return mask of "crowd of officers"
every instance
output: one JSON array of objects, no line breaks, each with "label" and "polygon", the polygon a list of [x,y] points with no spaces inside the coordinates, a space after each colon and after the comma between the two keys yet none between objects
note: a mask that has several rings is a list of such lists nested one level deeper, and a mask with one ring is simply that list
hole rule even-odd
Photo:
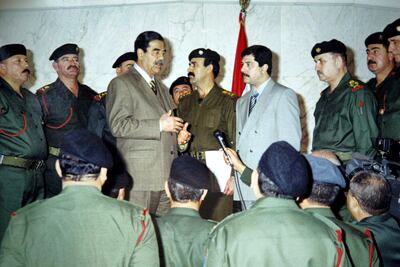
[{"label": "crowd of officers", "polygon": [[[392,188],[383,176],[370,171],[363,171],[347,176],[341,171],[355,154],[399,160],[400,122],[400,18],[386,26],[383,32],[372,33],[365,40],[368,68],[376,76],[365,84],[351,76],[347,68],[346,45],[335,39],[318,43],[310,50],[318,77],[328,85],[316,104],[312,154],[304,155],[299,152],[301,139],[300,108],[294,91],[271,80],[272,52],[267,47],[259,45],[250,46],[242,52],[242,74],[247,85],[243,96],[239,98],[218,86],[215,80],[219,74],[219,53],[201,47],[189,53],[188,77],[179,77],[168,90],[158,77],[164,63],[165,44],[162,35],[151,31],[140,33],[135,42],[135,51],[121,55],[113,65],[118,76],[109,83],[108,92],[99,94],[77,80],[80,73],[79,48],[76,44],[66,44],[57,48],[49,57],[58,76],[56,81],[39,89],[35,95],[23,87],[30,74],[26,48],[21,44],[8,44],[0,48],[0,266],[221,266],[400,266],[400,230],[398,222],[389,212]],[[219,187],[214,175],[206,166],[206,151],[220,149],[214,135],[215,130],[223,131],[227,147],[225,159],[234,169],[224,189]],[[390,146],[383,149],[374,144],[383,142]],[[232,202],[232,196],[242,202]]]}]

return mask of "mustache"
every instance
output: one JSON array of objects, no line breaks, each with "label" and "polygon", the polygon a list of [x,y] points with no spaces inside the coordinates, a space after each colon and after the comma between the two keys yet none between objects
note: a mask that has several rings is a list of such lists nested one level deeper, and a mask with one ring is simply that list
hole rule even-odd
[{"label": "mustache", "polygon": [[194,78],[195,74],[192,72],[188,72],[187,76],[193,76]]},{"label": "mustache", "polygon": [[78,70],[78,67],[74,65],[69,65],[71,66],[68,66],[67,70],[71,69],[72,68],[76,68],[74,69]]},{"label": "mustache", "polygon": [[32,72],[28,69],[25,69],[21,72],[24,73],[30,74]]},{"label": "mustache", "polygon": [[372,60],[368,60],[367,64],[369,65],[372,64],[376,64],[376,62]]},{"label": "mustache", "polygon": [[317,71],[317,75],[321,75],[323,73],[321,71]]},{"label": "mustache", "polygon": [[164,64],[163,60],[159,60],[155,62],[155,65],[158,65],[163,66]]},{"label": "mustache", "polygon": [[242,72],[242,76],[247,77],[249,77],[249,75]]}]

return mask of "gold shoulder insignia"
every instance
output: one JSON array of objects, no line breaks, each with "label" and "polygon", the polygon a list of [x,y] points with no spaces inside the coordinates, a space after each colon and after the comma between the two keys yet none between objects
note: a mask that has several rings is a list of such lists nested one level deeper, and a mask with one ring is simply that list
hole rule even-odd
[{"label": "gold shoulder insignia", "polygon": [[107,91],[103,92],[99,94],[98,93],[95,97],[94,95],[94,100],[98,102],[103,98],[106,96],[107,96]]},{"label": "gold shoulder insignia", "polygon": [[365,86],[358,81],[356,80],[351,79],[348,83],[349,86],[352,92],[355,92],[364,88]]},{"label": "gold shoulder insignia", "polygon": [[222,94],[227,95],[234,98],[238,96],[237,95],[227,90],[223,89],[222,90]]},{"label": "gold shoulder insignia", "polygon": [[45,93],[46,92],[47,92],[50,87],[49,85],[46,85],[42,87],[43,88],[38,89],[36,93],[41,94]]}]

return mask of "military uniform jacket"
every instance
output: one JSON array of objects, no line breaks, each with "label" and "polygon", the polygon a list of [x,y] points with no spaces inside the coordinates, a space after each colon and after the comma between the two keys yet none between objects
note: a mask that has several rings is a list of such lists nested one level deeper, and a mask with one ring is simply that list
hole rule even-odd
[{"label": "military uniform jacket", "polygon": [[[352,79],[349,73],[346,73],[335,90],[331,93],[329,92],[330,88],[326,88],[321,94],[321,96],[317,103],[314,114],[315,120],[315,126],[313,136],[313,150],[330,150],[334,152],[346,152],[350,154],[356,152],[371,156],[373,156],[374,152],[373,145],[378,134],[378,129],[376,125],[376,101],[371,91],[366,89],[363,84],[359,81]],[[351,155],[347,157],[350,159]]]},{"label": "military uniform jacket", "polygon": [[364,233],[352,226],[336,218],[331,209],[327,208],[308,208],[304,211],[319,214],[329,219],[342,229],[343,233],[343,239],[346,249],[347,254],[352,264],[351,266],[367,267],[373,267],[371,266],[379,267],[380,264],[376,248],[374,244],[372,233],[368,229],[364,230]]},{"label": "military uniform jacket", "polygon": [[19,96],[6,81],[0,78],[0,154],[8,156],[14,156],[28,159],[41,160],[47,158],[47,147],[42,125],[42,113],[40,105],[35,95],[28,90],[21,87],[21,93],[23,97]]},{"label": "military uniform jacket", "polygon": [[88,111],[94,97],[98,94],[87,86],[79,83],[78,96],[77,98],[64,84],[59,78],[55,82],[43,87],[37,91],[38,98],[42,107],[44,113],[45,131],[49,146],[58,148],[65,133],[73,129],[82,128],[86,128],[87,126]]},{"label": "military uniform jacket", "polygon": [[235,112],[236,96],[230,92],[221,88],[216,83],[210,91],[205,98],[201,100],[198,91],[194,90],[192,93],[181,98],[178,108],[178,116],[190,124],[190,131],[192,134],[192,138],[189,147],[189,152],[199,152],[209,150],[217,150],[221,148],[214,136],[214,131],[218,129],[225,134],[226,139],[225,139],[229,147],[235,148],[235,135],[236,123]]},{"label": "military uniform jacket", "polygon": [[378,105],[378,116],[377,120],[380,132],[379,131],[379,136],[385,138],[391,138],[395,140],[400,140],[400,74],[400,70],[393,70],[385,79],[379,86],[376,86],[376,78],[370,79],[367,84],[370,89],[374,92],[377,99]]},{"label": "military uniform jacket", "polygon": [[[237,143],[237,150],[243,162],[252,169],[256,168],[261,157],[265,150],[273,143],[277,141],[286,141],[293,146],[296,150],[300,150],[301,131],[300,116],[300,110],[296,94],[293,90],[276,83],[270,79],[261,95],[258,98],[257,102],[249,116],[249,108],[251,92],[244,95],[237,101],[236,109],[237,127],[236,131]],[[256,200],[255,195],[250,187],[240,181],[239,185],[243,195],[244,200]],[[235,200],[239,199],[235,187]]]},{"label": "military uniform jacket", "polygon": [[385,267],[387,266],[390,267],[400,266],[400,228],[398,222],[388,213],[386,213],[381,215],[368,217],[364,219],[357,223],[357,225],[371,230],[374,236],[381,261]]},{"label": "military uniform jacket", "polygon": [[169,95],[168,90],[162,82],[155,77],[155,81],[158,94],[155,95],[150,86],[137,70],[133,68],[130,71],[113,79],[108,86],[108,90],[106,108],[108,124],[113,135],[117,140],[117,147],[121,154],[126,164],[127,170],[134,182],[132,190],[136,191],[160,191],[164,189],[164,184],[169,175],[171,163],[177,155],[177,138],[175,133],[165,132],[160,132],[160,128],[159,121],[161,116],[174,108],[173,102]]},{"label": "military uniform jacket", "polygon": [[162,248],[165,260],[166,266],[177,266],[194,267],[201,266],[204,259],[205,244],[209,233],[216,223],[211,221],[205,220],[201,218],[198,211],[188,208],[171,208],[167,214],[160,218],[157,218],[157,225],[159,230],[162,243]]},{"label": "military uniform jacket", "polygon": [[65,267],[80,266],[91,267],[154,266],[159,266],[157,241],[151,219],[146,210],[141,209],[130,203],[113,199],[105,196],[94,186],[67,186],[61,194],[50,199],[42,201],[38,201],[19,210],[13,216],[2,243],[0,253],[0,266],[5,267],[23,266],[28,267]]},{"label": "military uniform jacket", "polygon": [[344,246],[341,240],[341,229],[333,224],[330,226],[300,209],[293,200],[266,197],[258,200],[249,210],[229,216],[215,227],[211,233],[206,252],[205,266],[217,266],[221,267],[228,266],[283,266],[287,267],[294,266],[325,266],[349,266],[345,252]]}]

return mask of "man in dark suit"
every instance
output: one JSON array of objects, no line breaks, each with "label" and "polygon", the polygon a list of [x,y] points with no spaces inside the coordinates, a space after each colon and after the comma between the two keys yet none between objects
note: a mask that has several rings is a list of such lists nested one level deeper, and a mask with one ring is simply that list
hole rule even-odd
[{"label": "man in dark suit", "polygon": [[161,72],[166,51],[163,37],[159,33],[152,31],[147,31],[140,34],[135,41],[135,51],[137,55],[137,64],[128,72],[113,79],[108,86],[108,97],[106,106],[108,123],[112,133],[117,138],[117,146],[126,164],[127,170],[133,179],[133,187],[129,197],[130,201],[150,209],[150,213],[160,215],[165,214],[169,208],[169,202],[164,190],[164,183],[169,175],[171,163],[177,155],[177,133],[181,131],[183,126],[182,119],[172,116],[174,105],[166,87],[156,76]]}]

